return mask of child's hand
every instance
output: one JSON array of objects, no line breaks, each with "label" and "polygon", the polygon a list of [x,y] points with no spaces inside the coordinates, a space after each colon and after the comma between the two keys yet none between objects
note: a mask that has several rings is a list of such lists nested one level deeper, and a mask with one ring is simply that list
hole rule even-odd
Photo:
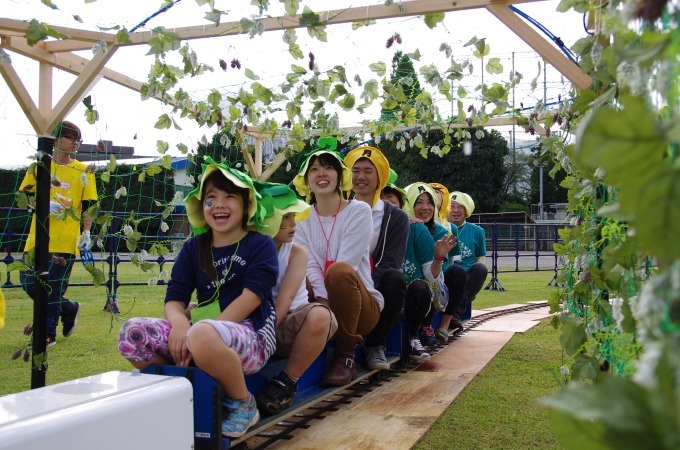
[{"label": "child's hand", "polygon": [[190,364],[192,358],[186,343],[186,334],[190,327],[189,321],[177,324],[172,327],[168,338],[168,345],[169,351],[173,360],[177,366],[186,367]]}]

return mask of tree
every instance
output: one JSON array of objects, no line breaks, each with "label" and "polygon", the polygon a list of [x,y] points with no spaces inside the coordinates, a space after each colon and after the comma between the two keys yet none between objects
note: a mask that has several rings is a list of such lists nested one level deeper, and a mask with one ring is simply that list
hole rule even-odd
[{"label": "tree", "polygon": [[[402,187],[418,181],[443,183],[451,191],[457,190],[465,192],[472,196],[476,204],[476,212],[497,212],[504,199],[504,183],[506,172],[503,161],[508,152],[507,142],[497,130],[486,130],[482,133],[477,133],[473,129],[471,140],[473,150],[471,156],[464,156],[462,149],[463,142],[451,142],[452,151],[442,157],[432,153],[425,153],[426,158],[412,148],[402,150],[398,147],[400,138],[390,141],[382,141],[377,145],[389,160],[391,166],[398,174],[398,184]],[[441,144],[445,133],[439,129],[428,132],[426,139],[428,146],[437,146]]]}]

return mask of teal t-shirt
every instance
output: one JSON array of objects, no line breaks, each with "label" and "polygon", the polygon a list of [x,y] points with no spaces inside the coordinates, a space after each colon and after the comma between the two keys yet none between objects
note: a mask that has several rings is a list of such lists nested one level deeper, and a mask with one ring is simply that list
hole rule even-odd
[{"label": "teal t-shirt", "polygon": [[418,222],[409,224],[410,226],[405,255],[402,264],[402,270],[404,278],[407,284],[416,279],[425,279],[422,270],[422,265],[433,260],[434,256],[434,241],[428,229],[423,223]]},{"label": "teal t-shirt", "polygon": [[486,256],[486,249],[485,232],[483,228],[473,223],[466,222],[460,227],[456,227],[455,225],[451,228],[458,228],[458,239],[460,250],[461,260],[455,262],[467,271],[476,261],[478,257]]}]

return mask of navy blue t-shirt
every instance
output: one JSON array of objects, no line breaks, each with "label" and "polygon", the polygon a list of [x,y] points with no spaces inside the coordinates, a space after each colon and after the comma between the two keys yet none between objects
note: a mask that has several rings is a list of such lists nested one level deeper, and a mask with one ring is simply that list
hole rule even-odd
[{"label": "navy blue t-shirt", "polygon": [[[250,231],[236,244],[212,248],[214,264],[217,270],[220,285],[219,294],[220,307],[222,311],[247,288],[256,294],[263,301],[248,317],[257,332],[268,324],[275,323],[275,311],[272,296],[272,289],[275,285],[278,275],[278,259],[275,245],[272,238],[256,232]],[[195,289],[199,303],[212,297],[218,284],[209,278],[199,267],[198,252],[198,237],[192,237],[185,242],[175,261],[167,288],[165,301],[180,301],[188,305]]]}]

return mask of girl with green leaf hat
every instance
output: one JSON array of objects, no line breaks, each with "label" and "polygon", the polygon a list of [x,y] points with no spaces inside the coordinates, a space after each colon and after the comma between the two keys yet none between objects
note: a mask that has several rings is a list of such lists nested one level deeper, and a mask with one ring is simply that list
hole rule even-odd
[{"label": "girl with green leaf hat", "polygon": [[[132,318],[124,324],[118,335],[119,352],[136,367],[142,369],[155,364],[174,364],[186,367],[193,363],[218,381],[224,392],[222,434],[229,437],[240,437],[260,419],[254,397],[246,387],[244,375],[258,372],[274,352],[276,319],[272,293],[278,274],[278,258],[272,238],[248,229],[260,226],[264,215],[251,179],[247,175],[207,158],[198,188],[189,193],[185,201],[190,222],[197,235],[186,240],[175,260],[165,296],[165,318]],[[191,310],[191,322],[185,313],[195,291],[199,306]]]},{"label": "girl with green leaf hat", "polygon": [[373,286],[369,258],[369,247],[373,229],[371,207],[365,202],[344,199],[342,193],[351,187],[351,173],[344,163],[342,155],[336,151],[337,140],[330,138],[321,138],[315,148],[304,157],[299,171],[293,182],[299,194],[307,197],[313,206],[308,219],[299,223],[294,238],[294,243],[304,248],[309,256],[306,275],[311,284],[316,301],[328,305],[337,318],[338,328],[335,338],[333,363],[322,379],[323,385],[340,386],[350,383],[357,375],[357,364],[354,360],[354,349],[375,326],[384,304],[383,296]]}]

